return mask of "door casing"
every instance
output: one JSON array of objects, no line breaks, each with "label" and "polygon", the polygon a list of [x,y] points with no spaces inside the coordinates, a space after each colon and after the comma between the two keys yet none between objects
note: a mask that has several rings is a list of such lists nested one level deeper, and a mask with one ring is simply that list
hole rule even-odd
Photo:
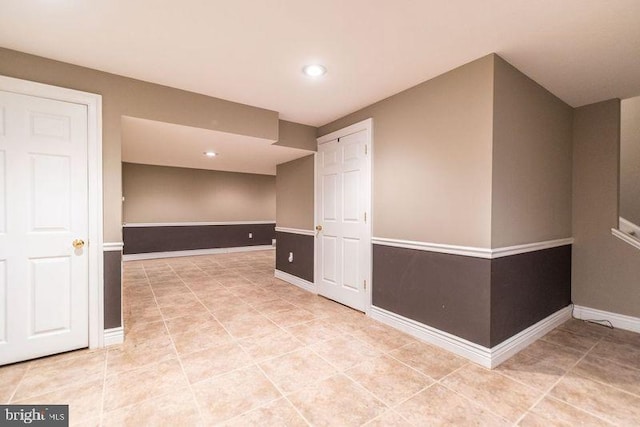
[{"label": "door casing", "polygon": [[84,92],[0,75],[0,90],[25,95],[56,100],[83,105],[87,106],[88,130],[87,141],[88,203],[89,232],[87,245],[89,270],[88,284],[89,340],[89,348],[98,348],[104,346],[104,316],[103,235],[103,218],[102,153],[102,99],[101,95]]},{"label": "door casing", "polygon": [[[366,131],[365,143],[367,146],[368,154],[366,157],[370,174],[368,206],[366,205],[368,234],[369,238],[365,243],[369,245],[368,254],[367,267],[362,270],[365,272],[365,279],[367,283],[365,295],[365,314],[369,315],[372,304],[372,263],[373,257],[371,240],[373,228],[373,182],[374,178],[373,163],[373,119],[369,118],[354,124],[317,138],[318,145],[361,131]],[[318,215],[319,201],[319,183],[317,178],[320,159],[316,151],[314,155],[314,226],[318,224],[319,219]],[[314,282],[315,292],[318,293],[319,287],[318,282],[318,278],[320,274],[319,239],[315,238],[314,245]]]}]

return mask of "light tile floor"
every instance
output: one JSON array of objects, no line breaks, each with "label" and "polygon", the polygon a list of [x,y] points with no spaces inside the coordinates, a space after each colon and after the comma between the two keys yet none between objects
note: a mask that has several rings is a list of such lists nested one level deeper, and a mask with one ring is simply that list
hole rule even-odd
[{"label": "light tile floor", "polygon": [[125,262],[124,291],[125,344],[98,351],[83,350],[0,368],[0,402],[70,403],[72,425],[256,425],[260,426],[351,425],[385,426],[466,425],[640,425],[640,335],[571,320],[491,372],[445,351],[418,341],[347,308],[273,278],[274,251]]}]

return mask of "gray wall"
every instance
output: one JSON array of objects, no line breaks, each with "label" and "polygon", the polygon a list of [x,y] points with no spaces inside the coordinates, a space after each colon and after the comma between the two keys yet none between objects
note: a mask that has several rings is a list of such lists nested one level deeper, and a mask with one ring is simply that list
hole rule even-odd
[{"label": "gray wall", "polygon": [[571,237],[572,145],[572,108],[496,55],[494,82],[493,144],[492,178],[491,244],[493,248]]},{"label": "gray wall", "polygon": [[310,155],[293,161],[277,165],[276,180],[276,222],[278,227],[294,228],[312,230],[314,225],[314,155]]},{"label": "gray wall", "polygon": [[318,134],[323,135],[369,117],[374,118],[374,236],[467,246],[500,247],[571,237],[572,108],[496,55],[488,55],[320,128]]},{"label": "gray wall", "polygon": [[215,222],[275,220],[276,210],[276,181],[275,176],[171,167],[123,163],[123,195],[125,199],[123,206],[124,223],[189,222]]},{"label": "gray wall", "polygon": [[[572,109],[496,55],[488,55],[320,128],[318,134],[323,135],[369,117],[374,119],[374,189],[374,236],[466,246],[499,247],[571,237],[572,141]],[[571,269],[571,246],[556,248],[492,260],[373,245],[373,304],[487,347],[494,346],[570,303]]]},{"label": "gray wall", "polygon": [[124,247],[124,254],[131,254],[208,249],[229,248],[264,245],[271,245],[275,236],[275,223],[268,224],[238,224],[216,225],[162,226],[140,227],[125,227],[123,231]]},{"label": "gray wall", "polygon": [[578,108],[574,111],[573,138],[574,159],[573,168],[573,234],[575,239],[572,261],[572,299],[575,304],[632,316],[640,316],[640,252],[612,235],[610,230],[618,225],[618,187],[620,120],[620,100],[611,100]]},{"label": "gray wall", "polygon": [[0,48],[0,74],[8,76],[100,94],[103,102],[103,168],[104,208],[104,238],[106,242],[121,242],[122,207],[121,202],[122,191],[121,174],[121,119],[123,115],[269,139],[276,141],[278,137],[279,123],[277,112],[258,108],[107,73],[6,49]]},{"label": "gray wall", "polygon": [[121,260],[122,256],[122,251],[106,251],[103,253],[104,271],[104,328],[109,329],[122,326],[122,290],[121,286],[122,268]]},{"label": "gray wall", "polygon": [[639,226],[640,226],[640,96],[621,101],[621,137],[620,160],[620,216]]},{"label": "gray wall", "polygon": [[317,143],[316,136],[317,128],[311,126],[280,120],[279,123],[279,131],[278,140],[274,145],[281,145],[289,147],[298,148],[313,151],[317,151]]},{"label": "gray wall", "polygon": [[[315,240],[314,236],[283,232],[275,232],[277,241],[276,250],[276,269],[298,277],[313,283],[314,279],[314,246]],[[289,254],[293,253],[293,260],[289,262]]]},{"label": "gray wall", "polygon": [[373,244],[373,280],[372,291],[373,305],[450,333],[489,348],[491,341],[491,260],[478,258],[379,245]]},{"label": "gray wall", "polygon": [[494,55],[488,55],[319,128],[319,135],[324,135],[372,116],[374,129],[373,186],[373,235],[380,237],[479,247],[491,247],[491,212],[493,81]]},{"label": "gray wall", "polygon": [[493,347],[539,321],[570,304],[571,284],[571,249],[570,245],[492,259],[438,253],[373,244],[373,301],[374,305],[455,335],[486,347]]},{"label": "gray wall", "polygon": [[[314,229],[314,154],[292,161],[277,165],[276,180],[276,222],[278,227],[293,228],[308,230]],[[314,236],[283,232],[276,232],[276,269],[293,275],[313,283],[314,267]],[[288,257],[290,252],[294,254],[293,262],[289,262]]]}]

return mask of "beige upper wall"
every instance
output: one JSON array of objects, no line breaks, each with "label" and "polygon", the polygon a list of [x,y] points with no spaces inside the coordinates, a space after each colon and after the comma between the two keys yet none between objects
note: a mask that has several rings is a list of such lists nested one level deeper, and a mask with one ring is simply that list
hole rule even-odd
[{"label": "beige upper wall", "polygon": [[182,168],[122,163],[123,179],[123,214],[125,223],[200,222],[252,221],[274,220],[276,211],[275,196],[275,176]]},{"label": "beige upper wall", "polygon": [[492,224],[492,244],[493,248],[571,237],[572,233],[571,203],[572,181],[572,108],[495,54],[493,135]]},{"label": "beige upper wall", "polygon": [[621,131],[620,166],[620,203],[619,212],[620,216],[633,223],[640,226],[640,96],[621,101]]},{"label": "beige upper wall", "polygon": [[489,247],[491,243],[491,212],[493,73],[494,64],[493,55],[488,55],[319,128],[319,135],[324,135],[372,116],[374,129],[373,186],[373,236],[467,246]]},{"label": "beige upper wall", "polygon": [[611,100],[575,109],[574,113],[573,134],[573,234],[575,239],[572,263],[572,299],[575,304],[632,316],[640,316],[640,251],[612,235],[610,230],[618,225],[618,190],[620,119],[620,100]]},{"label": "beige upper wall", "polygon": [[279,145],[313,151],[317,151],[317,139],[316,141],[317,128],[311,126],[280,120],[279,123],[279,137],[275,145]]},{"label": "beige upper wall", "polygon": [[167,87],[119,76],[6,49],[0,48],[0,74],[12,77],[64,87],[102,95],[103,107],[103,157],[104,241],[121,241],[121,189],[121,116],[123,115],[239,134],[277,140],[279,123],[277,112],[262,109]]},{"label": "beige upper wall", "polygon": [[276,181],[276,191],[277,195],[276,206],[276,222],[278,227],[296,228],[300,229],[311,230],[314,228],[314,155],[310,155],[296,160],[281,164],[277,166]]}]

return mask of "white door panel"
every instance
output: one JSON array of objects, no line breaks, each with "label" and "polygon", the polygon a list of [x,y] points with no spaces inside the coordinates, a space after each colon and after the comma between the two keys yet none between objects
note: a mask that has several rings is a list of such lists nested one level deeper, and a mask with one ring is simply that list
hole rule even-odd
[{"label": "white door panel", "polygon": [[[7,313],[7,279],[6,260],[0,258],[0,313]],[[0,316],[0,346],[6,342],[7,336],[7,321],[6,316]]]},{"label": "white door panel", "polygon": [[30,154],[30,180],[32,184],[30,206],[30,220],[29,231],[33,233],[56,231],[69,231],[71,222],[70,202],[71,198],[71,183],[69,179],[71,170],[70,157],[66,156]]},{"label": "white door panel", "polygon": [[4,295],[0,289],[0,318],[6,319],[4,340],[0,339],[0,365],[4,364],[88,346],[88,258],[86,248],[74,249],[72,243],[74,239],[88,240],[88,182],[87,167],[88,119],[86,106],[72,103],[0,91],[0,110],[3,114],[0,136],[0,186],[3,190],[0,202],[0,284],[4,276]]},{"label": "white door panel", "polygon": [[47,258],[30,260],[30,281],[29,309],[31,316],[30,339],[36,335],[70,330],[71,295],[70,279],[71,262],[70,257],[51,257]]},{"label": "white door panel", "polygon": [[[6,225],[6,184],[5,186],[6,178],[6,173],[5,150],[0,149],[0,236],[5,235]],[[0,133],[0,138],[2,135]]]},{"label": "white door panel", "polygon": [[342,282],[344,287],[354,290],[359,290],[361,285],[359,270],[360,256],[360,247],[361,243],[360,239],[357,239],[345,237],[342,241],[342,257],[344,261],[342,264],[343,270],[342,276],[343,278]]},{"label": "white door panel", "polygon": [[369,161],[366,148],[368,132],[364,130],[319,145],[317,212],[318,225],[322,227],[317,239],[318,251],[318,291],[322,295],[362,311],[366,308],[367,296],[364,285],[370,269],[370,227],[365,220],[365,215],[370,203],[371,182]]},{"label": "white door panel", "polygon": [[356,223],[360,221],[360,218],[364,211],[360,205],[359,195],[360,185],[360,178],[361,170],[351,170],[343,172],[343,188],[342,193],[343,221],[347,222]]},{"label": "white door panel", "polygon": [[338,178],[337,174],[329,174],[324,176],[323,175],[322,186],[322,191],[324,203],[323,206],[323,213],[322,217],[323,221],[335,222],[337,219],[337,203],[335,195],[337,192],[338,182]]},{"label": "white door panel", "polygon": [[52,138],[56,138],[62,141],[69,142],[71,141],[71,121],[69,116],[54,114],[49,114],[42,112],[31,112],[30,116],[31,136],[35,142],[39,137],[46,141]]}]

